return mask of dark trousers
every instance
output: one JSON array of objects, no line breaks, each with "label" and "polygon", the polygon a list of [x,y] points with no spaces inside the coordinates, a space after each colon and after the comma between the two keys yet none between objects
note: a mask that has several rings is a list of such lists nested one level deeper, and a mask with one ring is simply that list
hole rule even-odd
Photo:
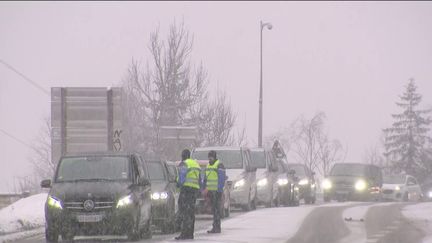
[{"label": "dark trousers", "polygon": [[208,191],[211,203],[213,216],[213,229],[217,230],[221,230],[221,216],[223,212],[221,212],[221,206],[222,194],[221,192],[213,191]]},{"label": "dark trousers", "polygon": [[194,232],[195,216],[195,207],[198,191],[200,190],[189,187],[182,187],[180,191],[179,200],[178,198],[179,211],[181,231],[181,235],[187,237],[193,237]]}]

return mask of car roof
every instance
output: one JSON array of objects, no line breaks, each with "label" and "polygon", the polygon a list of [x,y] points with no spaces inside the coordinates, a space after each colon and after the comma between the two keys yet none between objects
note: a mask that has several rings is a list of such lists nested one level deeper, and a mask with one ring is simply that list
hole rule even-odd
[{"label": "car roof", "polygon": [[212,147],[199,147],[194,149],[194,151],[206,151],[213,150],[217,151],[226,150],[239,150],[246,149],[243,147],[227,146],[216,146]]},{"label": "car roof", "polygon": [[128,152],[121,152],[105,151],[101,151],[99,152],[88,152],[74,153],[70,153],[63,156],[62,157],[62,158],[77,157],[96,156],[111,156],[128,157],[134,155],[136,155],[136,153]]},{"label": "car roof", "polygon": [[345,162],[343,163],[338,163],[334,164],[334,166],[339,165],[358,165],[372,167],[381,168],[377,166],[372,164],[358,163],[349,163]]}]

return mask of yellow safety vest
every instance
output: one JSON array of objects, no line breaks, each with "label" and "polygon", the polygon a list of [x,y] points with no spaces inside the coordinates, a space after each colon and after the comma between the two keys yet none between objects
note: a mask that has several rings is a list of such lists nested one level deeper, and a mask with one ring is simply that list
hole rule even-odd
[{"label": "yellow safety vest", "polygon": [[197,162],[195,160],[191,159],[188,159],[184,161],[186,165],[187,169],[187,173],[186,178],[184,185],[192,188],[198,189],[200,188],[199,177],[200,179],[201,168]]},{"label": "yellow safety vest", "polygon": [[217,191],[218,189],[218,172],[219,160],[217,160],[212,166],[210,163],[207,165],[206,172],[206,186],[209,191]]}]

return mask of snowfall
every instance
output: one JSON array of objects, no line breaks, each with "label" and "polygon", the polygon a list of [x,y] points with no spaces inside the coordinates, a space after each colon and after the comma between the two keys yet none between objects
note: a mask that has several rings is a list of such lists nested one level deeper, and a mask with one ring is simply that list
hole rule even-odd
[{"label": "snowfall", "polygon": [[[303,221],[317,206],[302,205],[301,207],[264,209],[255,211],[225,220],[223,225],[224,229],[223,233],[219,235],[208,235],[205,230],[197,231],[195,235],[197,240],[193,242],[206,242],[216,240],[226,242],[284,242],[295,234],[299,229]],[[43,233],[44,231],[44,204],[47,197],[47,193],[41,193],[20,200],[0,210],[0,242],[9,242],[20,238],[24,238]],[[362,221],[367,213],[368,209],[378,205],[346,202],[348,203],[338,203],[324,204],[317,207],[342,206],[348,207],[343,212],[342,217],[350,220],[346,224],[351,233],[340,242],[345,243],[349,243],[366,242],[366,232]],[[432,243],[432,202],[429,202],[406,206],[402,211],[405,217],[422,229],[429,237],[424,238],[424,243]]]}]

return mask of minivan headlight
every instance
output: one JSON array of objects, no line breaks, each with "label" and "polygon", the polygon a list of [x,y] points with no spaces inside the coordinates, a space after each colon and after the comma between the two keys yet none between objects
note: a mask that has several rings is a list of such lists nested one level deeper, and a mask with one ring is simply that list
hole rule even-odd
[{"label": "minivan headlight", "polygon": [[245,182],[245,181],[246,180],[242,179],[238,181],[234,184],[234,189],[244,186]]},{"label": "minivan headlight", "polygon": [[332,182],[328,179],[324,179],[324,181],[322,183],[322,187],[324,190],[328,190],[332,188]]},{"label": "minivan headlight", "polygon": [[266,186],[268,182],[267,178],[262,178],[264,179],[260,179],[257,183],[257,185],[261,187]]},{"label": "minivan headlight", "polygon": [[396,187],[395,185],[395,190],[398,191],[402,190],[401,189],[401,188],[398,184]]},{"label": "minivan headlight", "polygon": [[129,196],[122,197],[122,198],[118,200],[117,207],[117,208],[122,207],[129,205],[133,202],[132,197],[131,195],[127,195]]},{"label": "minivan headlight", "polygon": [[277,183],[279,184],[277,185],[284,186],[282,185],[287,185],[288,183],[288,179],[280,178],[282,179],[278,179]]},{"label": "minivan headlight", "polygon": [[168,193],[166,192],[155,192],[151,194],[151,199],[156,200],[164,200],[168,198]]},{"label": "minivan headlight", "polygon": [[49,196],[47,200],[47,204],[51,207],[60,209],[64,209],[63,208],[61,204],[61,201],[58,199],[54,197],[50,196]]},{"label": "minivan headlight", "polygon": [[363,180],[358,180],[355,184],[355,189],[358,191],[362,191],[366,189],[367,185],[367,183]]},{"label": "minivan headlight", "polygon": [[301,185],[305,185],[309,184],[309,183],[308,179],[304,178],[306,179],[301,179],[298,184]]}]

